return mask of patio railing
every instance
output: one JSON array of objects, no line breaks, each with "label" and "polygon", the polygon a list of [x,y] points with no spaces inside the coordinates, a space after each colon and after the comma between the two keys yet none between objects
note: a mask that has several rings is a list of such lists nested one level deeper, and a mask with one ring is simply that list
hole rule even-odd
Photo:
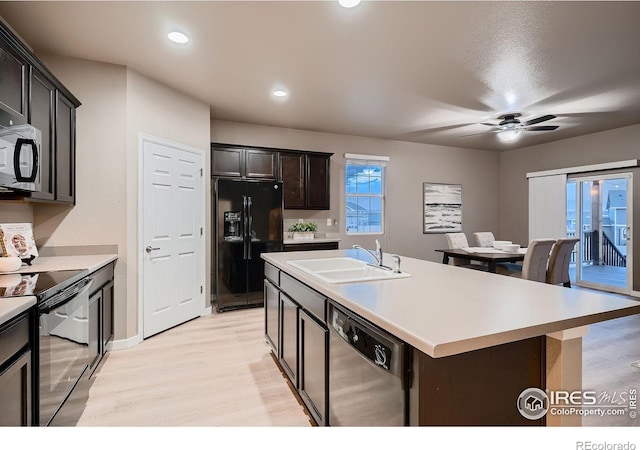
[{"label": "patio railing", "polygon": [[[600,258],[602,265],[621,267],[626,267],[626,255],[623,255],[615,245],[611,241],[606,234],[603,234],[603,241],[601,247],[599,244],[599,235],[598,230],[583,231],[582,246],[583,258],[584,262],[590,262],[594,264],[600,264]],[[576,263],[576,251],[574,250],[571,255],[571,263]],[[575,237],[576,232],[571,232],[567,233],[567,237]]]}]

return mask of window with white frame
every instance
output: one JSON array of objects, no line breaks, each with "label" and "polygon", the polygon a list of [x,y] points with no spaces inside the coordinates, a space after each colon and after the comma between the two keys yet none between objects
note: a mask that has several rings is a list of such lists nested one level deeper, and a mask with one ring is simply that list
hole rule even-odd
[{"label": "window with white frame", "polygon": [[351,154],[345,154],[346,161],[345,166],[345,186],[346,230],[347,234],[384,234],[385,173],[388,157]]}]

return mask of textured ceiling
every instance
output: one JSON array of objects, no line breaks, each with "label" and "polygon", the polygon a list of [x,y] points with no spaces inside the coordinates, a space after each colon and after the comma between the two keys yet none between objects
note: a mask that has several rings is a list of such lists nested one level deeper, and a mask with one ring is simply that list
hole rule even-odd
[{"label": "textured ceiling", "polygon": [[[334,1],[123,2],[19,2],[0,1],[0,14],[34,50],[127,66],[210,104],[212,118],[283,127],[491,150],[512,149],[640,123],[640,2],[540,2],[536,1],[480,2],[365,1],[356,8],[343,9]],[[518,111],[524,120],[552,113],[558,117],[543,124],[560,126],[556,131],[526,132],[517,143],[499,144],[494,133],[480,122],[497,122],[498,115]],[[192,40],[182,48],[166,40],[166,33],[175,27],[184,30]],[[288,99],[276,101],[269,92],[279,86],[290,92]]]}]

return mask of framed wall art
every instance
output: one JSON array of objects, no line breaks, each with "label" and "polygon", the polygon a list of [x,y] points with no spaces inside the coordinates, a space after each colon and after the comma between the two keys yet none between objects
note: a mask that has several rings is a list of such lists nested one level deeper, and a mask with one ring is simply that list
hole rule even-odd
[{"label": "framed wall art", "polygon": [[462,186],[459,184],[452,184],[423,182],[423,233],[437,233],[462,232]]}]

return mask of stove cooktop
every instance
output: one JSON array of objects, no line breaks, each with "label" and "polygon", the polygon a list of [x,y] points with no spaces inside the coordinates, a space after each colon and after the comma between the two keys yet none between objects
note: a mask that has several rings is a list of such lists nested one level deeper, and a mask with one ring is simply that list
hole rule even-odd
[{"label": "stove cooktop", "polygon": [[66,270],[62,271],[41,272],[25,273],[0,274],[0,302],[2,297],[13,297],[34,295],[38,298],[38,302],[48,298],[79,280],[88,272],[85,270]]}]

